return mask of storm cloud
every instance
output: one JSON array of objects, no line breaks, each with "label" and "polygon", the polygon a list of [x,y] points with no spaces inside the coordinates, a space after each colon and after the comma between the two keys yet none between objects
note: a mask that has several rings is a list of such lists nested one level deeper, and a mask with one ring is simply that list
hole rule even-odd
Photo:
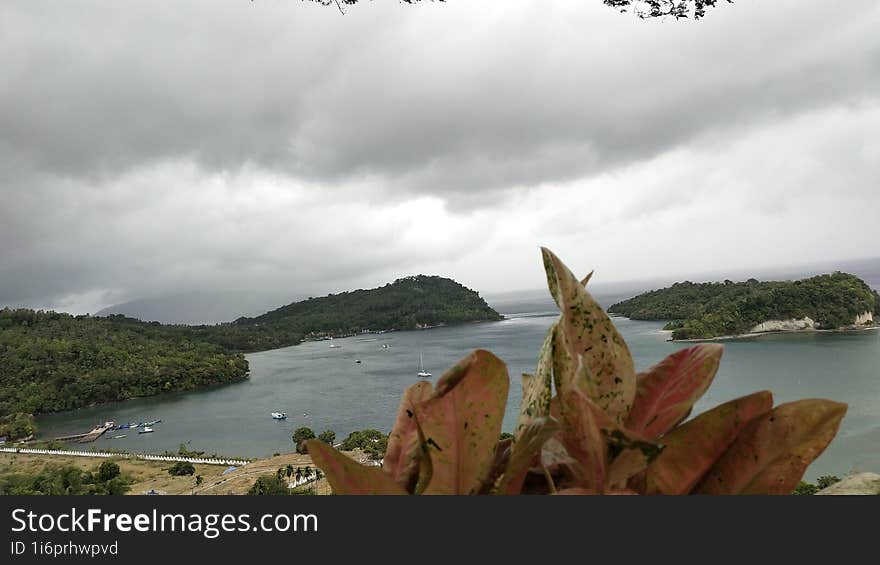
[{"label": "storm cloud", "polygon": [[413,6],[383,0],[350,7],[343,16],[334,8],[293,1],[104,3],[6,2],[0,9],[0,66],[0,304],[92,311],[114,303],[181,292],[252,291],[290,299],[386,282],[416,272],[446,275],[484,292],[540,287],[538,245],[549,245],[579,270],[591,270],[606,281],[878,255],[867,229],[880,208],[880,35],[880,6],[868,0],[837,5],[747,1],[720,6],[701,21],[643,20],[606,8],[597,0],[433,3]]}]

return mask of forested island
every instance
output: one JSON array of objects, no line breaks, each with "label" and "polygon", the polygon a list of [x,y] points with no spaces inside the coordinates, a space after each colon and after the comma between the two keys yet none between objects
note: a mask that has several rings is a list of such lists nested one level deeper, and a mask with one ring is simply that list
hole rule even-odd
[{"label": "forested island", "polygon": [[880,313],[880,295],[857,276],[848,273],[836,272],[794,281],[774,281],[762,282],[752,279],[742,282],[731,281],[702,283],[680,282],[667,288],[647,292],[610,306],[607,312],[638,320],[668,320],[665,329],[672,330],[672,340],[705,339],[768,331],[801,330],[834,330],[874,324],[873,318]]},{"label": "forested island", "polygon": [[[400,279],[379,288],[340,293],[293,303],[253,318],[239,318],[232,325],[235,329],[253,332],[257,335],[276,336],[288,345],[304,339],[357,334],[366,331],[386,331],[407,330],[480,321],[496,321],[504,318],[493,309],[474,291],[448,278],[420,275]],[[242,350],[252,349],[246,342],[235,346]]]},{"label": "forested island", "polygon": [[19,309],[0,309],[0,437],[17,438],[26,437],[34,432],[32,415],[80,408],[95,404],[229,383],[247,378],[248,364],[242,353],[295,345],[304,340],[346,336],[367,331],[391,331],[503,319],[476,292],[446,278],[422,275],[403,278],[375,289],[346,292],[292,303],[254,318],[243,318],[224,324],[195,326],[158,324],[117,315],[98,317]]},{"label": "forested island", "polygon": [[93,404],[192,389],[242,380],[248,375],[248,365],[243,355],[188,335],[180,328],[142,322],[118,316],[103,318],[19,309],[2,309],[0,313],[0,436],[26,437],[34,431],[28,415],[81,408]]}]

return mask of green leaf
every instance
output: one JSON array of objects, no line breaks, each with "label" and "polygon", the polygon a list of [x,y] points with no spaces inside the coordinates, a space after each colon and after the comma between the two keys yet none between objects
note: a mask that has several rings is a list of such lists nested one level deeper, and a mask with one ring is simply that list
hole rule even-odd
[{"label": "green leaf", "polygon": [[638,375],[636,396],[627,420],[627,428],[651,438],[656,438],[665,433],[687,416],[695,402],[703,395],[710,385],[717,371],[723,351],[723,346],[718,344],[702,344],[675,352],[644,372]]},{"label": "green leaf", "polygon": [[729,401],[699,415],[665,435],[662,441],[665,446],[662,452],[647,468],[645,494],[662,494],[677,495],[689,493],[736,439],[741,430],[754,420],[772,409],[773,398],[770,392],[762,391]]},{"label": "green leaf", "polygon": [[365,495],[369,494],[392,495],[403,495],[408,494],[390,475],[384,472],[378,467],[370,467],[364,466],[319,440],[311,439],[306,442],[309,454],[316,466],[323,471],[335,494],[344,495]]},{"label": "green leaf", "polygon": [[432,478],[425,491],[426,494],[469,494],[477,492],[490,472],[498,440],[509,388],[509,381],[506,365],[489,351],[476,350],[443,375],[438,382],[433,396],[416,407],[416,415],[432,465]]},{"label": "green leaf", "polygon": [[[555,344],[564,347],[569,359],[586,364],[586,394],[618,424],[622,425],[625,421],[635,396],[636,382],[633,361],[627,345],[606,313],[564,263],[546,248],[542,248],[543,259],[550,291],[562,313],[559,326],[561,339]],[[581,371],[578,365],[570,365],[565,373],[557,376],[557,381],[566,385],[572,383]]]},{"label": "green leaf", "polygon": [[522,381],[523,392],[519,416],[514,435],[518,442],[525,428],[536,418],[545,418],[549,416],[552,393],[553,365],[553,337],[556,324],[555,322],[548,332],[539,354],[536,375],[522,374]]},{"label": "green leaf", "polygon": [[846,404],[820,399],[807,399],[780,405],[768,413],[752,421],[742,432],[697,487],[694,492],[708,494],[790,494],[798,484],[810,463],[821,454],[834,437],[847,410]]},{"label": "green leaf", "polygon": [[391,475],[394,480],[409,492],[413,492],[418,479],[420,464],[423,458],[423,452],[418,438],[417,425],[415,421],[415,406],[431,397],[433,390],[429,381],[421,381],[406,388],[401,400],[396,421],[389,437],[385,455],[383,461],[383,470]]}]

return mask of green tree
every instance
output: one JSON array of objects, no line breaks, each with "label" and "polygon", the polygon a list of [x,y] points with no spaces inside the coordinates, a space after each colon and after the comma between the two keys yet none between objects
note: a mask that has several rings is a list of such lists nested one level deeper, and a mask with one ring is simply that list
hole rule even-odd
[{"label": "green tree", "polygon": [[172,467],[168,469],[169,474],[176,476],[194,475],[195,469],[192,463],[185,461],[177,461]]},{"label": "green tree", "polygon": [[258,478],[249,490],[248,495],[285,495],[289,494],[289,490],[284,481],[275,475],[266,475]]},{"label": "green tree", "polygon": [[100,481],[106,482],[112,480],[120,475],[120,467],[114,461],[103,461],[98,470],[98,477]]},{"label": "green tree", "polygon": [[319,440],[332,446],[335,440],[336,436],[335,432],[331,430],[325,430],[318,435]]},{"label": "green tree", "polygon": [[300,427],[295,430],[292,435],[292,440],[298,453],[306,453],[305,441],[316,437],[314,431],[307,427]]},{"label": "green tree", "polygon": [[842,480],[838,477],[833,475],[823,475],[818,478],[816,484],[818,489],[821,490],[826,488]]}]

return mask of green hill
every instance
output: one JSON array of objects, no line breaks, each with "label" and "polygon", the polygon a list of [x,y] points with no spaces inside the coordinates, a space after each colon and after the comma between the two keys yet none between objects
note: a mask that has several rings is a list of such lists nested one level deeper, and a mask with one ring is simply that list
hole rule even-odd
[{"label": "green hill", "polygon": [[493,321],[503,319],[476,292],[450,279],[434,276],[420,275],[402,278],[378,288],[340,293],[293,303],[253,318],[240,318],[233,323],[238,328],[261,328],[292,336],[299,334],[303,339],[316,337],[349,335],[366,331],[383,331],[406,330],[479,321]]},{"label": "green hill", "polygon": [[181,326],[192,339],[204,340],[234,351],[252,352],[291,346],[305,340],[326,337],[341,337],[368,331],[393,331],[485,321],[495,321],[503,318],[482,299],[478,293],[450,279],[437,276],[418,275],[402,278],[378,288],[345,292],[291,303],[256,317],[243,317],[229,323],[207,326]]},{"label": "green hill", "polygon": [[27,436],[24,418],[15,418],[14,414],[34,414],[67,410],[99,403],[192,389],[240,380],[247,377],[248,364],[242,355],[203,340],[193,339],[184,328],[143,322],[119,316],[101,318],[19,309],[1,309],[0,315],[0,435]]},{"label": "green hill", "polygon": [[866,312],[877,314],[880,309],[880,295],[859,278],[850,274],[837,272],[795,281],[780,281],[760,282],[754,279],[737,283],[730,281],[706,283],[680,282],[670,287],[645,293],[611,306],[607,311],[637,320],[670,320],[665,329],[673,330],[672,339],[701,339],[746,333],[759,324],[766,321],[810,318],[815,321],[819,329],[836,329],[852,325],[857,317]]},{"label": "green hill", "polygon": [[248,365],[242,353],[295,345],[306,339],[350,335],[364,331],[390,331],[502,319],[477,293],[447,278],[420,275],[400,279],[377,289],[352,291],[293,303],[254,318],[243,318],[224,324],[195,326],[149,323],[119,315],[96,317],[19,309],[0,309],[0,435],[28,436],[30,419],[21,415],[69,410],[99,403],[234,382],[247,377]]}]

